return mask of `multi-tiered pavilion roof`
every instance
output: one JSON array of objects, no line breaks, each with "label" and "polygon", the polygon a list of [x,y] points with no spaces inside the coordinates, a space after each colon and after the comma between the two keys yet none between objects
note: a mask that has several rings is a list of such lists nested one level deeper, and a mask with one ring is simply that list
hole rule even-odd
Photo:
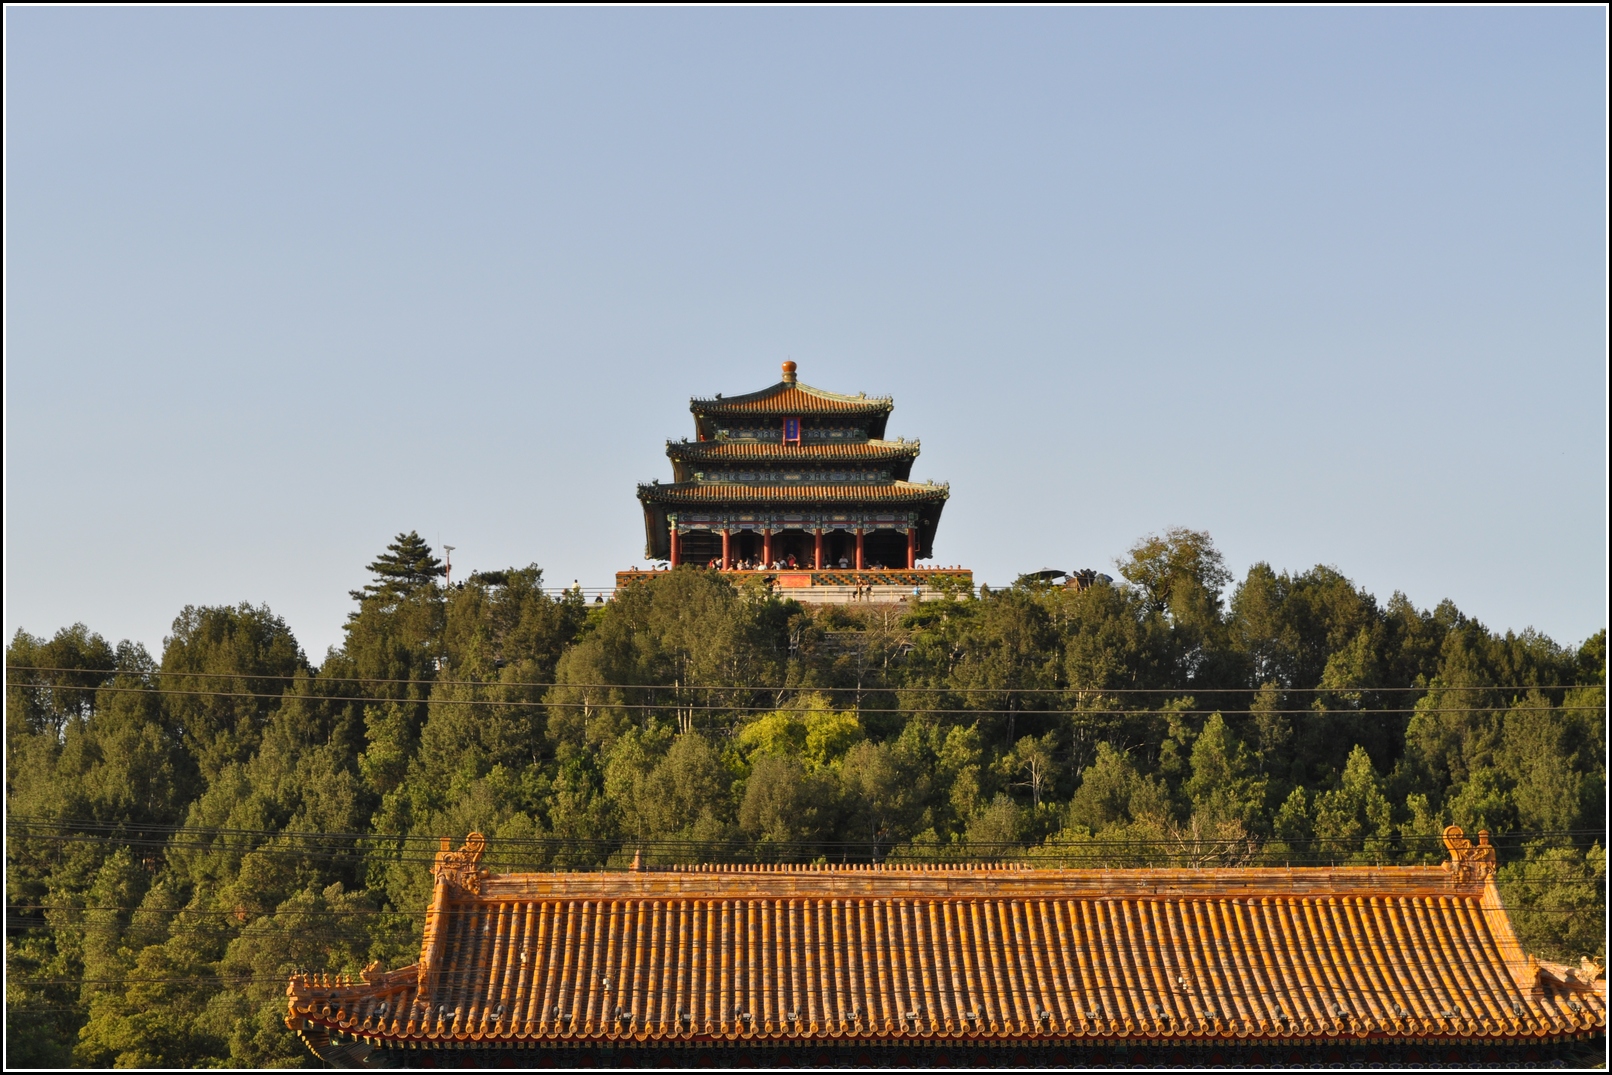
[{"label": "multi-tiered pavilion roof", "polygon": [[911,569],[932,554],[935,531],[949,491],[944,484],[911,481],[911,468],[919,452],[918,441],[885,440],[885,427],[894,403],[889,397],[845,396],[799,383],[794,362],[786,362],[780,383],[743,396],[691,400],[696,439],[667,443],[674,482],[639,485],[638,496],[644,508],[647,556],[674,563],[781,565],[794,568]]}]

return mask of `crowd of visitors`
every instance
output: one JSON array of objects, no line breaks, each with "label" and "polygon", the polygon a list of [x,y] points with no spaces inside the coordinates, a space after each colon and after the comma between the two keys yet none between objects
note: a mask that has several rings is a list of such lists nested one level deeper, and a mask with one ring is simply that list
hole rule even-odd
[{"label": "crowd of visitors", "polygon": [[[784,558],[775,560],[769,563],[756,559],[739,559],[734,561],[731,570],[792,570],[804,566],[799,564],[795,556],[790,555]],[[721,570],[723,566],[721,556],[711,558],[707,566],[714,570]]]},{"label": "crowd of visitors", "polygon": [[[798,562],[794,554],[768,563],[759,560],[743,559],[736,560],[730,570],[811,570],[809,566]],[[849,570],[852,566],[848,558],[842,556],[837,563],[830,562],[825,569]],[[648,570],[653,572],[671,570],[671,564],[664,562],[652,563]],[[710,559],[706,566],[713,570],[722,570],[722,561],[720,555]],[[879,562],[872,562],[864,570],[877,571],[891,570]],[[632,569],[635,573],[641,569],[635,564]],[[947,569],[925,568],[929,570],[947,570]],[[954,565],[950,570],[961,570]]]}]

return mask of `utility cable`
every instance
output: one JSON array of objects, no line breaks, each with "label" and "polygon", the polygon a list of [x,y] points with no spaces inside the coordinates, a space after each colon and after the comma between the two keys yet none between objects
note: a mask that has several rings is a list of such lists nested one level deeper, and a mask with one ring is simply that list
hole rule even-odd
[{"label": "utility cable", "polygon": [[[1326,687],[1259,686],[1227,688],[1197,687],[1124,688],[1120,687],[958,687],[900,686],[870,687],[772,684],[677,684],[565,683],[560,682],[399,678],[325,677],[315,672],[291,675],[249,672],[216,673],[191,671],[73,668],[49,666],[7,666],[7,674],[41,672],[115,676],[152,676],[378,684],[440,686],[489,686],[537,688],[729,691],[880,692],[1060,694],[1072,693],[1117,694],[1206,694],[1214,693],[1257,694],[1268,689],[1278,693],[1363,693],[1487,691],[1552,691],[1605,686],[1601,684],[1454,685]],[[41,686],[67,690],[92,690],[98,687],[67,684],[14,684],[21,686]]]},{"label": "utility cable", "polygon": [[[93,689],[99,692],[281,701],[308,701],[382,705],[399,703],[577,710],[673,711],[719,713],[757,713],[788,712],[777,705],[692,705],[673,700],[662,703],[634,703],[606,700],[533,700],[448,698],[404,699],[189,689],[146,687],[101,686]],[[1258,714],[1304,716],[1414,715],[1420,713],[1496,713],[1602,711],[1603,705],[1517,706],[1431,708],[1257,709]],[[1080,708],[1068,709],[1016,709],[872,707],[857,705],[854,711],[865,714],[981,716],[1027,716],[1050,715],[1078,717],[1147,715],[1150,710]],[[1171,716],[1209,716],[1224,711],[1219,709],[1170,709]],[[40,684],[12,684],[23,689],[59,690],[63,688]],[[867,690],[868,694],[893,692]],[[494,687],[500,684],[490,683],[477,686]],[[994,692],[1001,694],[1016,693],[1007,690]]]}]

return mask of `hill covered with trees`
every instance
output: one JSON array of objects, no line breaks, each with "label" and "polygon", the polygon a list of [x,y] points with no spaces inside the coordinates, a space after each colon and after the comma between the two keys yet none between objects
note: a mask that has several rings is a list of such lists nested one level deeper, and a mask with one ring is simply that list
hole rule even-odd
[{"label": "hill covered with trees", "polygon": [[1381,603],[1326,566],[1290,575],[1260,563],[1235,585],[1206,535],[1179,529],[1139,543],[1121,564],[1122,582],[1074,591],[1034,582],[907,607],[849,606],[812,609],[706,570],[679,568],[592,606],[577,592],[547,596],[538,567],[477,574],[447,589],[429,547],[405,534],[374,562],[339,647],[314,666],[280,618],[263,606],[184,608],[158,656],[76,625],[47,640],[19,631],[7,648],[7,1060],[11,1065],[298,1065],[313,1059],[281,1023],[290,973],[405,965],[416,958],[437,838],[486,832],[492,869],[621,868],[638,852],[648,861],[1018,860],[1078,866],[1439,862],[1444,825],[1490,830],[1500,849],[1502,891],[1530,950],[1553,959],[1604,958],[1605,630],[1573,650],[1534,633],[1495,633],[1447,603],[1422,611],[1398,594]]}]

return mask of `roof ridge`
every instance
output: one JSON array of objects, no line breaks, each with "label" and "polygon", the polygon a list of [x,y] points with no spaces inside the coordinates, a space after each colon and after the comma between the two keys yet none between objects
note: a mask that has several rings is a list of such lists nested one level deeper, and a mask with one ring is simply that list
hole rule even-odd
[{"label": "roof ridge", "polygon": [[882,438],[831,440],[799,444],[770,440],[758,440],[738,438],[724,438],[702,441],[667,438],[666,445],[669,450],[707,452],[728,448],[775,450],[783,452],[809,452],[822,449],[834,449],[851,450],[863,448],[892,453],[919,452],[921,442],[918,438],[893,440]]},{"label": "roof ridge", "polygon": [[1082,867],[1048,866],[1022,861],[976,861],[951,863],[810,863],[788,864],[756,863],[678,863],[597,869],[562,869],[488,874],[490,880],[524,877],[627,878],[640,874],[724,876],[746,874],[815,875],[901,875],[931,873],[999,873],[1061,877],[1111,877],[1130,880],[1191,878],[1209,881],[1254,880],[1323,880],[1335,876],[1354,882],[1372,879],[1404,879],[1416,874],[1445,879],[1451,887],[1482,887],[1482,881],[1459,877],[1444,864],[1289,866],[1153,867]]},{"label": "roof ridge", "polygon": [[791,389],[837,402],[874,405],[882,403],[893,403],[893,396],[870,397],[865,392],[854,395],[831,392],[800,382],[781,381],[763,389],[735,396],[690,397],[691,404],[727,405],[748,403],[769,398]]},{"label": "roof ridge", "polygon": [[950,864],[924,863],[843,863],[768,864],[724,863],[672,864],[664,866],[635,866],[628,871],[715,874],[738,873],[822,874],[849,873],[860,875],[871,872],[905,873],[946,871],[951,872],[999,871],[1010,872],[1026,872],[1036,868],[1028,864],[1016,862],[971,862]]},{"label": "roof ridge", "polygon": [[886,481],[811,481],[789,482],[773,481],[749,483],[734,481],[708,482],[639,483],[637,492],[640,499],[664,502],[722,501],[729,500],[753,502],[770,498],[800,502],[816,500],[842,502],[852,502],[863,499],[898,501],[946,501],[951,493],[947,483],[906,481],[894,479]]},{"label": "roof ridge", "polygon": [[638,488],[658,491],[721,487],[758,488],[763,487],[821,485],[833,487],[862,488],[910,487],[915,490],[928,491],[938,489],[949,489],[949,482],[939,482],[932,480],[916,481],[908,479],[889,478],[869,481],[855,480],[826,482],[814,479],[797,482],[766,481],[746,482],[736,480],[704,481],[696,479],[683,482],[661,482],[639,483]]},{"label": "roof ridge", "polygon": [[1443,897],[1478,900],[1486,882],[1439,866],[1136,868],[1048,867],[1022,863],[975,862],[956,864],[884,864],[776,866],[756,864],[698,864],[595,871],[561,871],[491,875],[485,888],[503,898],[516,893],[546,893],[555,898],[637,898],[672,892],[694,897],[744,898],[815,897],[830,893],[861,898],[1059,898],[1141,900],[1355,900]]}]

